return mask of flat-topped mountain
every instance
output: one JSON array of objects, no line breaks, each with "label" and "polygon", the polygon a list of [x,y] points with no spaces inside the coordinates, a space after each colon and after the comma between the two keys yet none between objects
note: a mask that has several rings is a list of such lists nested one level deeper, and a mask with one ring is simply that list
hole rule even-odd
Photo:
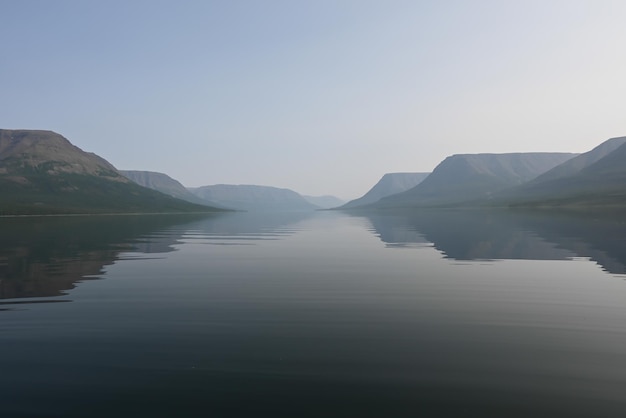
[{"label": "flat-topped mountain", "polygon": [[120,173],[135,183],[150,189],[155,190],[178,199],[184,200],[189,202],[203,205],[220,206],[203,199],[192,193],[179,182],[166,174],[158,172],[133,170],[119,170]]},{"label": "flat-topped mountain", "polygon": [[119,212],[170,212],[209,211],[217,209],[188,203],[140,186],[132,182],[118,172],[114,166],[95,154],[85,152],[72,144],[65,138],[55,132],[36,130],[4,130],[0,131],[0,187],[3,193],[0,202],[0,214],[98,213]]},{"label": "flat-topped mountain", "polygon": [[310,203],[299,194],[289,189],[277,188],[276,187],[252,185],[233,185],[220,184],[188,189],[193,193],[203,199],[208,200],[221,206],[239,210],[254,211],[289,211],[314,210],[319,208]]},{"label": "flat-topped mountain", "polygon": [[364,195],[347,203],[338,209],[348,209],[363,206],[374,203],[382,198],[409,190],[422,182],[431,173],[387,173]]},{"label": "flat-topped mountain", "polygon": [[503,192],[497,196],[496,203],[500,202],[518,206],[626,206],[626,137],[610,139],[592,150],[566,162],[532,181],[519,187]]},{"label": "flat-topped mountain", "polygon": [[432,173],[418,185],[404,192],[383,198],[371,206],[378,207],[446,206],[488,199],[495,193],[527,182],[577,155],[569,153],[509,153],[507,154],[459,154],[448,157],[434,169]]}]

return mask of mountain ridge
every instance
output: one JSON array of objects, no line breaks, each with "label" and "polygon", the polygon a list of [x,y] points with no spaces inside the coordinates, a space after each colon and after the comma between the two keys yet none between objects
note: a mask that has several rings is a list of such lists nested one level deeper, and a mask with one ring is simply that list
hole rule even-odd
[{"label": "mountain ridge", "polygon": [[120,173],[135,183],[147,188],[158,191],[167,195],[196,204],[207,205],[219,207],[219,205],[201,198],[192,193],[181,183],[168,175],[160,172],[136,170],[119,170]]},{"label": "mountain ridge", "polygon": [[437,206],[458,205],[474,201],[488,199],[495,193],[528,181],[577,155],[572,153],[508,153],[502,154],[482,153],[480,154],[456,154],[448,157],[441,162],[426,179],[416,186],[404,192],[383,198],[371,206],[381,208],[413,206]]},{"label": "mountain ridge", "polygon": [[595,163],[614,151],[625,143],[626,143],[626,137],[614,137],[604,142],[587,152],[580,154],[569,160],[540,175],[529,182],[529,184],[539,182],[570,176],[578,172],[588,166]]},{"label": "mountain ridge", "polygon": [[538,177],[533,181],[502,193],[498,195],[495,204],[518,206],[540,206],[544,207],[557,206],[626,206],[626,137],[619,137],[608,140],[586,153],[580,155],[579,159],[572,164],[564,167],[557,167],[552,172],[547,172],[545,176]]},{"label": "mountain ridge", "polygon": [[119,174],[114,166],[103,158],[93,153],[86,152],[74,145],[64,137],[52,131],[40,130],[12,130],[0,129],[0,173],[5,174],[11,170],[29,169],[50,174],[68,173],[98,175],[105,175],[114,181],[129,182],[126,178]]},{"label": "mountain ridge", "polygon": [[260,211],[277,210],[281,211],[288,210],[315,210],[320,208],[312,204],[295,191],[289,189],[270,186],[265,186],[245,184],[234,185],[230,184],[217,184],[215,185],[208,185],[195,188],[189,188],[190,191],[201,198],[212,201],[221,206],[232,208],[237,210],[256,211]]},{"label": "mountain ridge", "polygon": [[86,152],[74,145],[64,137],[52,131],[34,130],[12,130],[0,129],[0,186],[2,190],[2,199],[0,199],[0,215],[22,214],[130,213],[185,212],[205,212],[219,210],[216,208],[192,204],[140,186],[132,182],[121,174],[113,165],[98,155]]},{"label": "mountain ridge", "polygon": [[431,173],[417,172],[413,173],[407,172],[398,172],[394,173],[385,173],[379,180],[366,194],[359,198],[352,200],[336,209],[348,209],[363,206],[374,203],[382,198],[406,191],[416,186],[424,180]]}]

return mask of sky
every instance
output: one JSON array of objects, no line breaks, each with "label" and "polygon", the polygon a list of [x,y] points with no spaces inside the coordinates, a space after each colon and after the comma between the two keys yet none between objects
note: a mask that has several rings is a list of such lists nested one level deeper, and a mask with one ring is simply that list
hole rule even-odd
[{"label": "sky", "polygon": [[162,171],[190,187],[214,184],[254,184],[288,188],[307,195],[334,195],[344,199],[360,197],[386,172],[429,172],[447,156],[460,153],[551,152],[585,152],[609,138],[626,134],[626,1],[599,0],[409,0],[203,0],[197,1],[123,0],[0,0],[0,129],[52,129],[86,151],[97,153],[120,169]]}]

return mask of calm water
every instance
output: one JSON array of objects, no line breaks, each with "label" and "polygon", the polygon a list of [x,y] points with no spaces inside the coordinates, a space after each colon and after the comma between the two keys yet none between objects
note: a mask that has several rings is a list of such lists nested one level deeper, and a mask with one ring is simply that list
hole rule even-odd
[{"label": "calm water", "polygon": [[142,216],[0,219],[0,417],[625,417],[626,414],[626,223],[606,216],[549,216],[544,214],[446,211],[413,214],[355,215],[337,213],[229,214],[206,217]]}]

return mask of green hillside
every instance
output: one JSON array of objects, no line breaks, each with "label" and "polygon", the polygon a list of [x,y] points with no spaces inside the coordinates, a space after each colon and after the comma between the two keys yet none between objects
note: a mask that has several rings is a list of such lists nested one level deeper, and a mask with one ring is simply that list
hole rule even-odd
[{"label": "green hillside", "polygon": [[49,131],[17,130],[0,130],[0,214],[5,215],[15,214],[114,213],[202,212],[214,211],[219,209],[189,203],[137,185],[124,177],[108,162],[95,154],[87,153],[76,147],[60,135]]}]

